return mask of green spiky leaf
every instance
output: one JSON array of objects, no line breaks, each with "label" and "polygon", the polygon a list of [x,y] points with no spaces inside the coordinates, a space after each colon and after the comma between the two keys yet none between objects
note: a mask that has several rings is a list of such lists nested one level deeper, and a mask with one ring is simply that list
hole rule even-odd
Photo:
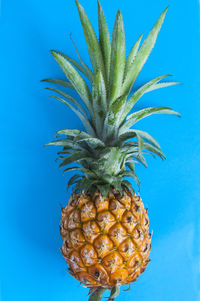
[{"label": "green spiky leaf", "polygon": [[147,92],[148,92],[159,89],[172,86],[182,84],[179,82],[165,82],[161,83],[158,83],[150,87],[149,88]]},{"label": "green spiky leaf", "polygon": [[105,72],[103,58],[102,54],[96,35],[94,30],[90,22],[88,17],[83,8],[77,0],[76,0],[76,4],[78,9],[79,14],[83,29],[90,57],[91,62],[95,73],[99,70],[101,70],[102,74],[105,75]]},{"label": "green spiky leaf", "polygon": [[89,137],[87,138],[92,137],[89,134],[83,131],[75,129],[65,129],[61,130],[55,133],[58,135],[65,135],[75,137],[82,135],[82,137]]},{"label": "green spiky leaf", "polygon": [[130,182],[126,180],[124,180],[122,181],[122,185],[123,185],[133,194],[135,194],[135,191],[134,191],[132,186]]},{"label": "green spiky leaf", "polygon": [[166,8],[157,21],[146,39],[143,43],[131,67],[128,72],[123,85],[122,90],[122,94],[125,94],[130,92],[135,81],[146,61],[153,48],[157,38],[159,32],[166,15],[167,11],[167,8]]},{"label": "green spiky leaf", "polygon": [[83,160],[90,160],[90,158],[84,154],[79,152],[75,153],[73,153],[73,154],[64,158],[62,162],[59,166],[60,167],[62,167],[75,162],[79,162]]},{"label": "green spiky leaf", "polygon": [[73,86],[81,98],[91,114],[92,110],[91,109],[91,105],[92,99],[91,94],[88,87],[83,79],[73,66],[72,67],[71,63],[66,60],[63,56],[59,54],[55,51],[51,51],[51,52],[55,59],[58,64],[63,71],[66,76]]},{"label": "green spiky leaf", "polygon": [[130,129],[128,130],[124,133],[120,135],[120,140],[122,141],[126,141],[132,138],[134,138],[138,135],[139,135],[144,139],[148,141],[153,144],[159,148],[160,148],[160,146],[154,137],[152,136],[148,133],[144,131],[136,129]]},{"label": "green spiky leaf", "polygon": [[140,36],[132,48],[126,60],[125,69],[124,78],[125,78],[131,67],[134,61],[138,50],[140,45],[141,40],[143,36],[143,34],[141,35]]},{"label": "green spiky leaf", "polygon": [[152,115],[153,114],[166,114],[175,115],[180,117],[180,114],[172,110],[171,108],[167,107],[151,107],[149,108],[143,109],[136,112],[128,116],[127,121],[122,127],[120,131],[120,133],[123,133],[137,122],[144,118],[145,118]]},{"label": "green spiky leaf", "polygon": [[58,54],[62,56],[68,61],[82,73],[89,79],[91,80],[91,74],[92,76],[91,70],[89,74],[88,68],[86,71],[76,60],[75,60],[71,58],[65,54],[59,51],[54,51]]},{"label": "green spiky leaf", "polygon": [[44,79],[41,81],[46,82],[57,84],[67,88],[74,89],[73,85],[68,81],[57,79]]},{"label": "green spiky leaf", "polygon": [[67,190],[68,190],[70,186],[74,184],[77,179],[81,178],[81,176],[77,174],[76,174],[70,178],[68,182],[68,185]]},{"label": "green spiky leaf", "polygon": [[78,57],[80,62],[83,67],[83,68],[85,71],[85,73],[84,73],[88,78],[90,81],[91,83],[93,80],[93,76],[92,72],[89,67],[85,64],[80,55],[77,47],[74,41],[73,40],[71,35],[70,34],[70,38],[72,42]]},{"label": "green spiky leaf", "polygon": [[110,81],[109,89],[110,95],[109,100],[111,104],[120,96],[121,96],[121,88],[123,80],[124,75],[125,61],[125,37],[123,19],[120,11],[118,11],[115,21],[112,38],[111,60]]},{"label": "green spiky leaf", "polygon": [[130,177],[134,179],[140,189],[140,183],[139,179],[136,174],[129,170],[125,170],[127,171],[123,171],[122,174],[123,177]]},{"label": "green spiky leaf", "polygon": [[156,83],[160,81],[164,78],[170,75],[163,75],[158,77],[148,82],[137,90],[132,96],[127,103],[125,109],[123,111],[121,118],[121,122],[123,122],[126,117],[133,107],[142,96],[146,93],[152,90],[150,89],[155,86]]},{"label": "green spiky leaf", "polygon": [[89,133],[93,136],[95,136],[95,133],[93,128],[91,124],[90,125],[90,121],[75,108],[68,102],[67,101],[62,99],[62,98],[52,95],[51,97],[60,101],[66,105],[72,110],[74,111],[74,112],[80,119],[88,132]]},{"label": "green spiky leaf", "polygon": [[102,74],[100,70],[95,74],[92,89],[93,108],[95,117],[95,123],[97,132],[101,137],[102,127],[103,129],[103,124],[107,110],[107,95],[105,82]]},{"label": "green spiky leaf", "polygon": [[75,107],[77,107],[79,109],[86,119],[88,119],[88,117],[87,113],[81,104],[75,99],[70,95],[58,89],[50,88],[47,87],[46,89],[47,89],[54,92],[59,94],[65,98],[69,100],[70,100],[71,103],[75,105]]},{"label": "green spiky leaf", "polygon": [[108,83],[109,80],[110,70],[111,52],[111,46],[110,37],[104,14],[101,6],[98,0],[98,11],[99,29],[99,41],[105,65],[106,73],[106,77]]}]

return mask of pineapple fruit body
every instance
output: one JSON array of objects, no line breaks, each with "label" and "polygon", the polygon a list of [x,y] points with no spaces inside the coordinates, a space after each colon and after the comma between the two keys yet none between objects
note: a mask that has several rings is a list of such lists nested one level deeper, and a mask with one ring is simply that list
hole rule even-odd
[{"label": "pineapple fruit body", "polygon": [[127,191],[123,191],[122,196],[118,191],[114,191],[105,198],[98,191],[94,195],[72,194],[68,204],[62,211],[62,218],[60,231],[63,241],[63,245],[61,251],[69,267],[70,273],[78,280],[88,287],[98,287],[111,288],[116,285],[127,284],[136,281],[137,277],[144,271],[149,262],[149,255],[151,247],[151,235],[149,232],[149,220],[141,198]]}]

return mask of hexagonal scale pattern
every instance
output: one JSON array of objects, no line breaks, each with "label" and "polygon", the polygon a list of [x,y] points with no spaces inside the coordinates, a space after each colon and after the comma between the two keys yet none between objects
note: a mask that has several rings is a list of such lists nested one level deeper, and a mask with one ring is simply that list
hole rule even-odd
[{"label": "hexagonal scale pattern", "polygon": [[149,232],[149,221],[146,210],[140,197],[132,194],[128,191],[124,191],[122,196],[116,190],[105,199],[98,191],[93,196],[77,194],[72,194],[68,204],[62,211],[62,217],[60,231],[63,241],[63,245],[61,251],[69,267],[69,272],[78,280],[88,287],[100,287],[110,288],[119,284],[126,284],[136,281],[137,277],[144,271],[149,261],[149,255],[151,247],[151,235]]}]

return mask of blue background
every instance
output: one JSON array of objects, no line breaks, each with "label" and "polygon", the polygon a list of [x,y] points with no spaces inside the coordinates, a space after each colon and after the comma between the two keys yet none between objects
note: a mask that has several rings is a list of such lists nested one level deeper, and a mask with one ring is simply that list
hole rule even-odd
[{"label": "blue background", "polygon": [[[43,89],[40,79],[47,77],[63,78],[63,74],[56,64],[48,51],[53,48],[63,51],[74,58],[77,58],[68,35],[71,33],[84,59],[89,63],[86,46],[74,1],[70,0],[30,0],[7,1],[2,0],[0,33],[1,41],[0,53],[1,63],[1,110],[0,114],[1,130],[1,203],[0,207],[1,235],[1,264],[0,268],[1,284],[0,301],[28,301],[42,300],[46,301],[87,300],[87,290],[79,285],[66,271],[66,266],[59,250],[61,243],[58,228],[61,215],[59,203],[65,205],[71,193],[66,193],[67,176],[63,177],[55,162],[57,149],[42,147],[53,138],[54,131],[65,128],[82,128],[78,118],[62,104],[49,98],[49,93]],[[174,301],[200,300],[200,284],[198,276],[200,258],[199,237],[200,151],[199,133],[200,129],[199,117],[200,107],[199,52],[200,48],[199,33],[199,5],[197,0],[167,0],[141,1],[101,0],[111,32],[116,12],[120,7],[124,18],[128,51],[142,31],[147,34],[163,9],[170,3],[170,8],[156,45],[137,82],[137,86],[161,74],[170,73],[175,75],[174,79],[185,84],[149,93],[142,98],[138,107],[157,105],[171,106],[182,114],[182,119],[172,116],[154,116],[140,123],[140,128],[147,130],[158,139],[167,157],[167,161],[149,159],[149,168],[138,167],[138,171],[142,184],[141,194],[145,205],[149,207],[150,224],[154,232],[152,244],[151,261],[146,271],[129,292],[123,292],[117,300]],[[97,3],[93,0],[81,0],[83,5],[97,31]]]}]

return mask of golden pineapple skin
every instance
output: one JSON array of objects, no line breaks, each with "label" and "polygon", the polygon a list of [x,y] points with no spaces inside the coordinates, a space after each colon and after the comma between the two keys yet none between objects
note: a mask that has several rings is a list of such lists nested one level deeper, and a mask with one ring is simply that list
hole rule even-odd
[{"label": "golden pineapple skin", "polygon": [[114,191],[105,198],[97,191],[94,195],[72,194],[68,204],[62,211],[62,218],[60,231],[63,242],[61,251],[69,267],[70,273],[78,280],[88,287],[99,287],[110,288],[117,285],[128,284],[135,281],[138,277],[145,269],[149,262],[149,255],[151,247],[151,235],[149,232],[149,220],[147,214],[147,209],[145,209],[140,197],[132,194],[128,191],[124,191],[122,197],[118,191]]}]

